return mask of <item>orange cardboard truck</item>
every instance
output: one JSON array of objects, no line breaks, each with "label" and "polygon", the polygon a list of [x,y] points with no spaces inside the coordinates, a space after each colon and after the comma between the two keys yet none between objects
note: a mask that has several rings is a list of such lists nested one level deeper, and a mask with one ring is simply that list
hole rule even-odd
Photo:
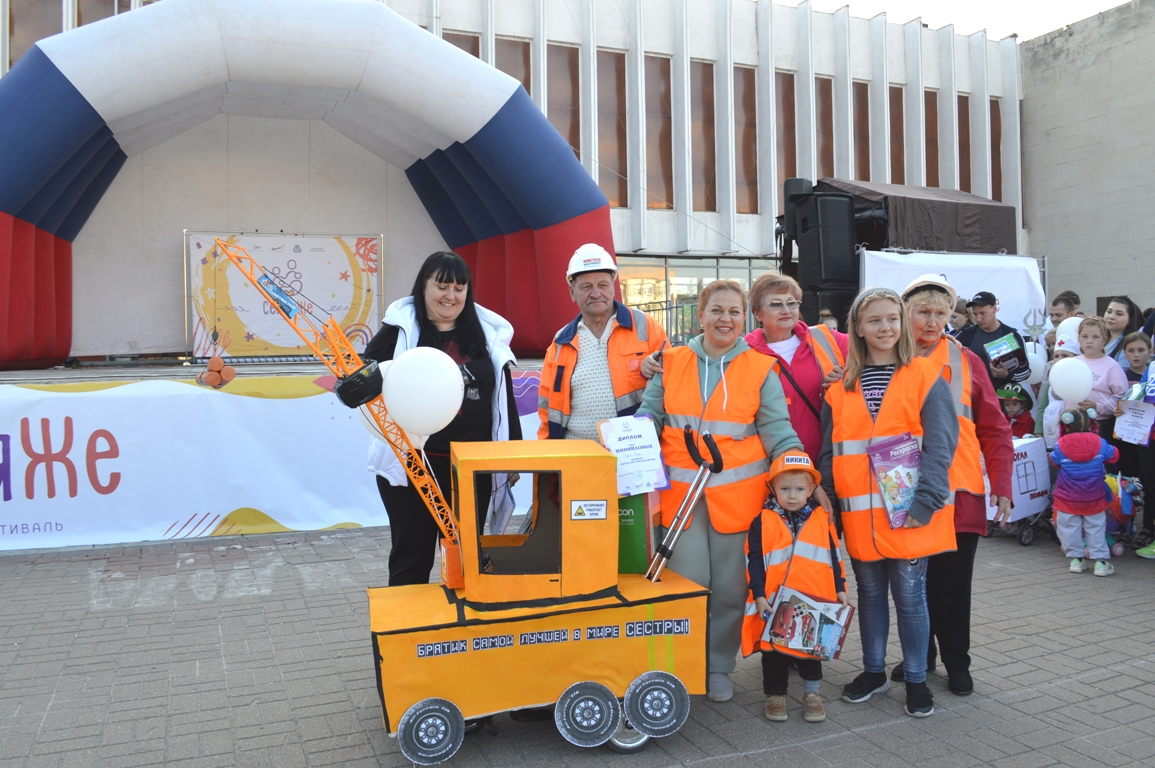
[{"label": "orange cardboard truck", "polygon": [[[617,573],[619,533],[616,458],[594,441],[524,441],[451,444],[452,504],[447,503],[404,430],[390,418],[382,393],[382,375],[376,362],[364,363],[335,319],[315,316],[293,287],[265,271],[242,246],[217,238],[215,244],[337,378],[334,392],[347,407],[359,408],[394,452],[441,530],[441,583],[368,589],[373,652],[386,731],[399,739],[402,754],[416,764],[433,765],[453,757],[463,742],[466,720],[508,711],[554,705],[554,722],[567,741],[585,748],[608,743],[620,752],[638,751],[650,739],[674,734],[689,716],[689,694],[705,693],[708,590],[670,571],[658,578],[678,535],[660,546],[649,576]],[[483,535],[477,513],[488,509],[490,497],[476,498],[476,476],[514,474],[532,487],[532,503],[516,535]],[[722,469],[714,447],[715,471]]]},{"label": "orange cardboard truck", "polygon": [[[458,528],[464,588],[453,590],[441,583],[369,589],[370,627],[385,729],[399,740],[402,753],[415,764],[430,765],[449,759],[462,744],[466,720],[518,709],[555,705],[554,720],[563,737],[577,746],[593,747],[608,743],[620,751],[639,750],[649,738],[676,733],[689,715],[689,694],[705,693],[707,590],[669,570],[655,583],[638,574],[618,574],[618,531],[615,457],[593,441],[526,441],[452,444],[452,515]],[[517,535],[484,535],[477,527],[477,507],[490,501],[474,497],[478,475],[514,472],[532,486],[532,505]]]}]

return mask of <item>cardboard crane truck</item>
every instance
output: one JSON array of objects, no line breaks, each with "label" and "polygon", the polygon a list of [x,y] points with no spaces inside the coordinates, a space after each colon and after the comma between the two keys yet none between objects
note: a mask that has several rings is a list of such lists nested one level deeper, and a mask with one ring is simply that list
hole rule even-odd
[{"label": "cardboard crane truck", "polygon": [[[365,405],[421,494],[442,531],[441,583],[368,589],[370,630],[384,725],[409,761],[428,766],[451,758],[462,745],[467,720],[514,710],[554,705],[554,720],[562,736],[579,747],[606,745],[627,753],[641,749],[651,737],[669,736],[679,730],[689,715],[689,694],[705,693],[708,590],[671,571],[655,582],[639,574],[619,574],[616,458],[594,441],[530,441],[455,443],[451,445],[452,505],[447,504],[404,433],[387,415],[377,363],[364,364],[332,317],[314,326],[292,292],[263,270],[242,247],[216,239],[217,248],[233,262],[339,380],[334,390],[347,406]],[[477,498],[478,477],[515,471],[532,486],[532,504],[520,534],[485,535],[477,523],[490,498]]]}]

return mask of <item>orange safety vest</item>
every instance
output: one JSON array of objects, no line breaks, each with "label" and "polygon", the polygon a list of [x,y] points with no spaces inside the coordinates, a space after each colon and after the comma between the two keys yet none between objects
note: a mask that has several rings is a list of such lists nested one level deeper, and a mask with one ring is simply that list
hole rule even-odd
[{"label": "orange safety vest", "polygon": [[[640,405],[648,380],[641,375],[641,360],[661,348],[667,337],[662,326],[639,310],[615,302],[617,326],[612,330],[609,342],[609,367],[617,416],[632,415]],[[539,388],[538,410],[541,421],[537,439],[565,439],[571,411],[571,379],[579,356],[575,342],[580,315],[559,331],[547,351],[543,364]]]},{"label": "orange safety vest", "polygon": [[[838,534],[828,513],[823,507],[817,507],[800,529],[796,541],[787,525],[774,510],[762,510],[762,555],[766,573],[765,592],[767,600],[772,602],[777,589],[783,585],[825,602],[837,601],[834,574],[836,565],[831,556],[831,544],[838,542]],[[767,622],[758,614],[752,590],[748,594],[742,632],[742,655],[748,656],[757,651],[775,651],[804,658],[814,658],[803,652],[763,642],[761,638]],[[837,567],[845,573],[839,559]]]},{"label": "orange safety vest", "polygon": [[725,368],[725,388],[719,382],[703,407],[697,355],[689,346],[666,350],[663,360],[664,405],[666,416],[661,436],[661,445],[672,488],[661,492],[662,525],[669,527],[698,470],[685,446],[684,427],[691,426],[701,455],[708,459],[710,454],[700,436],[701,431],[709,432],[714,438],[723,460],[723,472],[710,475],[704,494],[713,528],[721,533],[739,533],[747,531],[752,520],[764,504],[768,492],[767,475],[770,462],[755,426],[762,385],[775,368],[775,359],[749,348],[738,355]]},{"label": "orange safety vest", "polygon": [[811,349],[822,370],[823,376],[829,375],[835,366],[845,367],[845,359],[834,335],[832,330],[825,325],[821,324],[816,326],[810,326],[808,336]]},{"label": "orange safety vest", "polygon": [[942,375],[949,383],[959,422],[959,440],[950,470],[950,483],[952,492],[964,491],[981,496],[988,492],[989,484],[984,474],[981,457],[981,450],[973,417],[972,396],[973,374],[971,365],[964,352],[961,344],[951,337],[944,337],[926,357],[933,362],[942,366]]},{"label": "orange safety vest", "polygon": [[861,380],[849,392],[839,383],[827,389],[826,399],[835,415],[832,434],[833,452],[832,469],[847,549],[852,558],[862,561],[874,561],[882,559],[913,559],[956,549],[953,515],[953,495],[942,509],[936,512],[929,523],[923,527],[891,529],[887,514],[867,452],[870,442],[909,433],[921,442],[923,431],[920,416],[925,398],[941,374],[940,366],[925,358],[914,358],[911,363],[896,370],[882,401],[876,419],[872,420],[861,390]]}]

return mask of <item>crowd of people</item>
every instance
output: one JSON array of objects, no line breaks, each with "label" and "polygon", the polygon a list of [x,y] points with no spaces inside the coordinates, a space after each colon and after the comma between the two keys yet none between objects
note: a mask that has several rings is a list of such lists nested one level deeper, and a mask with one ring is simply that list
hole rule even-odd
[{"label": "crowd of people", "polygon": [[[684,444],[684,430],[712,435],[723,458],[723,471],[712,475],[668,566],[711,590],[707,650],[709,700],[728,701],[738,656],[761,653],[767,720],[786,721],[788,669],[796,667],[803,681],[803,719],[824,721],[821,660],[762,639],[774,594],[784,586],[829,603],[848,604],[843,544],[855,576],[863,670],[842,692],[843,701],[860,703],[902,682],[908,716],[925,718],[935,711],[926,676],[942,662],[953,695],[972,693],[970,645],[971,584],[978,539],[988,532],[988,517],[1005,522],[1012,514],[1013,437],[1040,435],[1052,452],[1056,530],[1076,572],[1091,558],[1096,576],[1112,572],[1104,537],[1104,476],[1110,463],[1126,476],[1155,483],[1155,449],[1116,441],[1111,427],[1129,382],[1147,381],[1154,321],[1125,296],[1111,300],[1103,316],[1063,322],[1079,315],[1079,297],[1066,291],[1051,304],[1046,369],[1033,385],[1030,367],[990,358],[990,343],[1008,336],[1022,349],[1024,337],[998,319],[998,297],[985,290],[965,299],[939,275],[924,275],[900,291],[869,287],[856,297],[843,326],[828,312],[813,328],[801,320],[802,291],[796,280],[770,270],[748,289],[733,280],[716,280],[701,289],[697,311],[701,334],[673,348],[660,324],[616,300],[617,267],[611,254],[592,244],[575,252],[565,276],[579,314],[556,334],[544,358],[539,395],[540,439],[596,439],[598,421],[635,414],[649,416],[657,428],[671,486],[661,493],[661,527],[669,526],[698,468]],[[392,304],[364,357],[384,362],[414,346],[435,346],[455,358],[466,378],[466,397],[457,418],[425,444],[433,475],[448,488],[448,442],[521,439],[510,373],[512,327],[475,303],[469,267],[456,255],[443,251],[428,257],[408,297]],[[376,443],[370,458],[392,528],[390,585],[426,583],[433,564],[438,530],[390,451]],[[903,520],[895,528],[869,449],[889,438],[913,440],[920,458]],[[1078,355],[1094,373],[1094,390],[1083,403],[1064,403],[1052,391],[1047,377],[1055,360]],[[893,601],[903,658],[887,673],[886,649]],[[745,333],[748,314],[759,327]]]}]

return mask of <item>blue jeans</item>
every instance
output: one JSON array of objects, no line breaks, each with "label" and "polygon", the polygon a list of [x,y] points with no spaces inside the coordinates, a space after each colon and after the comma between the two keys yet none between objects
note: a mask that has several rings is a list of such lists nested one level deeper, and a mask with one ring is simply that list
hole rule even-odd
[{"label": "blue jeans", "polygon": [[859,607],[859,622],[865,672],[886,672],[886,650],[889,627],[888,587],[893,596],[897,617],[898,632],[904,657],[904,675],[907,682],[913,683],[924,682],[927,674],[927,656],[930,631],[926,592],[927,557],[914,560],[886,559],[868,562],[851,559],[852,567],[856,577]]}]

